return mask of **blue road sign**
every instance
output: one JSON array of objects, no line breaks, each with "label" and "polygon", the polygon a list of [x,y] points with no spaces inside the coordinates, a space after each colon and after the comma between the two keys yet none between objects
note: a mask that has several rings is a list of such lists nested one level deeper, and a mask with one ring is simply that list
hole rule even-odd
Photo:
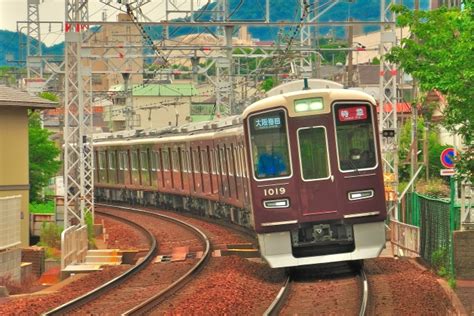
[{"label": "blue road sign", "polygon": [[449,169],[454,168],[454,159],[456,155],[456,152],[454,148],[447,148],[443,150],[440,156],[440,159],[441,163],[444,167]]}]

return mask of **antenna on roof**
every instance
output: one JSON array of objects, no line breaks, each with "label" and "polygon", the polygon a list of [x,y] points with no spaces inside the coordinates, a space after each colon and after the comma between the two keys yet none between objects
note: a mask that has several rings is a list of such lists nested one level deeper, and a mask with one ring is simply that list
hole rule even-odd
[{"label": "antenna on roof", "polygon": [[308,83],[308,78],[304,78],[303,81],[304,79],[304,86],[302,90],[308,90],[310,89]]}]

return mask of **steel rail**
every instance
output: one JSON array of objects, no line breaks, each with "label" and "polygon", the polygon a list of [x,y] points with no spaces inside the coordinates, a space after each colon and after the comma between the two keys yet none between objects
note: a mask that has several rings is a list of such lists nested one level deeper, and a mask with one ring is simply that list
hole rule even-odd
[{"label": "steel rail", "polygon": [[285,283],[280,290],[274,300],[263,314],[265,316],[278,316],[289,294],[291,287],[291,282],[292,284],[291,278],[289,275]]},{"label": "steel rail", "polygon": [[145,257],[143,261],[129,269],[122,274],[93,290],[86,293],[81,296],[63,304],[43,314],[44,315],[62,315],[82,306],[87,303],[95,299],[106,292],[124,282],[132,275],[142,270],[150,263],[157,253],[157,243],[155,238],[152,233],[143,227],[133,222],[118,216],[101,212],[97,210],[94,212],[103,214],[106,216],[125,223],[138,229],[146,236],[150,244],[150,249]]},{"label": "steel rail", "polygon": [[362,266],[360,273],[360,277],[362,281],[363,287],[362,295],[361,308],[360,306],[359,316],[364,316],[366,313],[368,302],[369,289],[368,285],[368,281],[367,276],[363,267]]},{"label": "steel rail", "polygon": [[210,259],[211,255],[211,251],[210,242],[207,236],[198,228],[190,224],[170,216],[150,211],[128,207],[102,204],[95,204],[104,206],[133,211],[137,211],[142,213],[161,218],[180,225],[192,230],[205,242],[205,250],[202,257],[195,266],[177,280],[161,291],[133,308],[121,314],[124,315],[142,315],[150,311],[162,302],[168,297],[176,292],[192,279],[192,276],[200,271]]}]

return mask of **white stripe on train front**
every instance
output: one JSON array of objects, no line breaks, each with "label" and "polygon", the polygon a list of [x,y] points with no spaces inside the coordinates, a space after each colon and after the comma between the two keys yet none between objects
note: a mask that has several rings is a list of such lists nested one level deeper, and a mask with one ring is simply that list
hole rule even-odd
[{"label": "white stripe on train front", "polygon": [[296,224],[297,222],[297,220],[292,220],[290,221],[273,222],[263,223],[262,222],[261,226],[275,226],[291,224]]}]

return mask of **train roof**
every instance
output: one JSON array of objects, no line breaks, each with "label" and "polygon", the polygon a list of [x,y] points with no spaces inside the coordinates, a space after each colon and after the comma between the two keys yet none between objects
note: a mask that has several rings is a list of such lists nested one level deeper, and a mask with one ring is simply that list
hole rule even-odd
[{"label": "train roof", "polygon": [[215,138],[218,133],[219,138],[229,136],[239,132],[242,124],[242,119],[240,115],[228,117],[210,121],[191,123],[175,127],[167,127],[160,129],[132,130],[128,131],[121,131],[113,133],[103,133],[93,135],[94,144],[100,146],[112,146],[135,145],[168,142],[182,142],[203,140],[211,138]]},{"label": "train roof", "polygon": [[[290,117],[304,116],[318,114],[330,113],[331,111],[330,106],[334,100],[343,101],[365,101],[375,105],[376,103],[374,98],[367,93],[355,90],[340,89],[321,89],[301,90],[289,92],[268,97],[252,104],[245,109],[242,115],[244,119],[253,113],[262,111],[269,109],[280,107],[286,108],[287,112]],[[323,102],[323,106],[321,109],[317,110],[302,112],[296,112],[293,105],[295,100],[306,99],[310,98],[321,98]]]}]

